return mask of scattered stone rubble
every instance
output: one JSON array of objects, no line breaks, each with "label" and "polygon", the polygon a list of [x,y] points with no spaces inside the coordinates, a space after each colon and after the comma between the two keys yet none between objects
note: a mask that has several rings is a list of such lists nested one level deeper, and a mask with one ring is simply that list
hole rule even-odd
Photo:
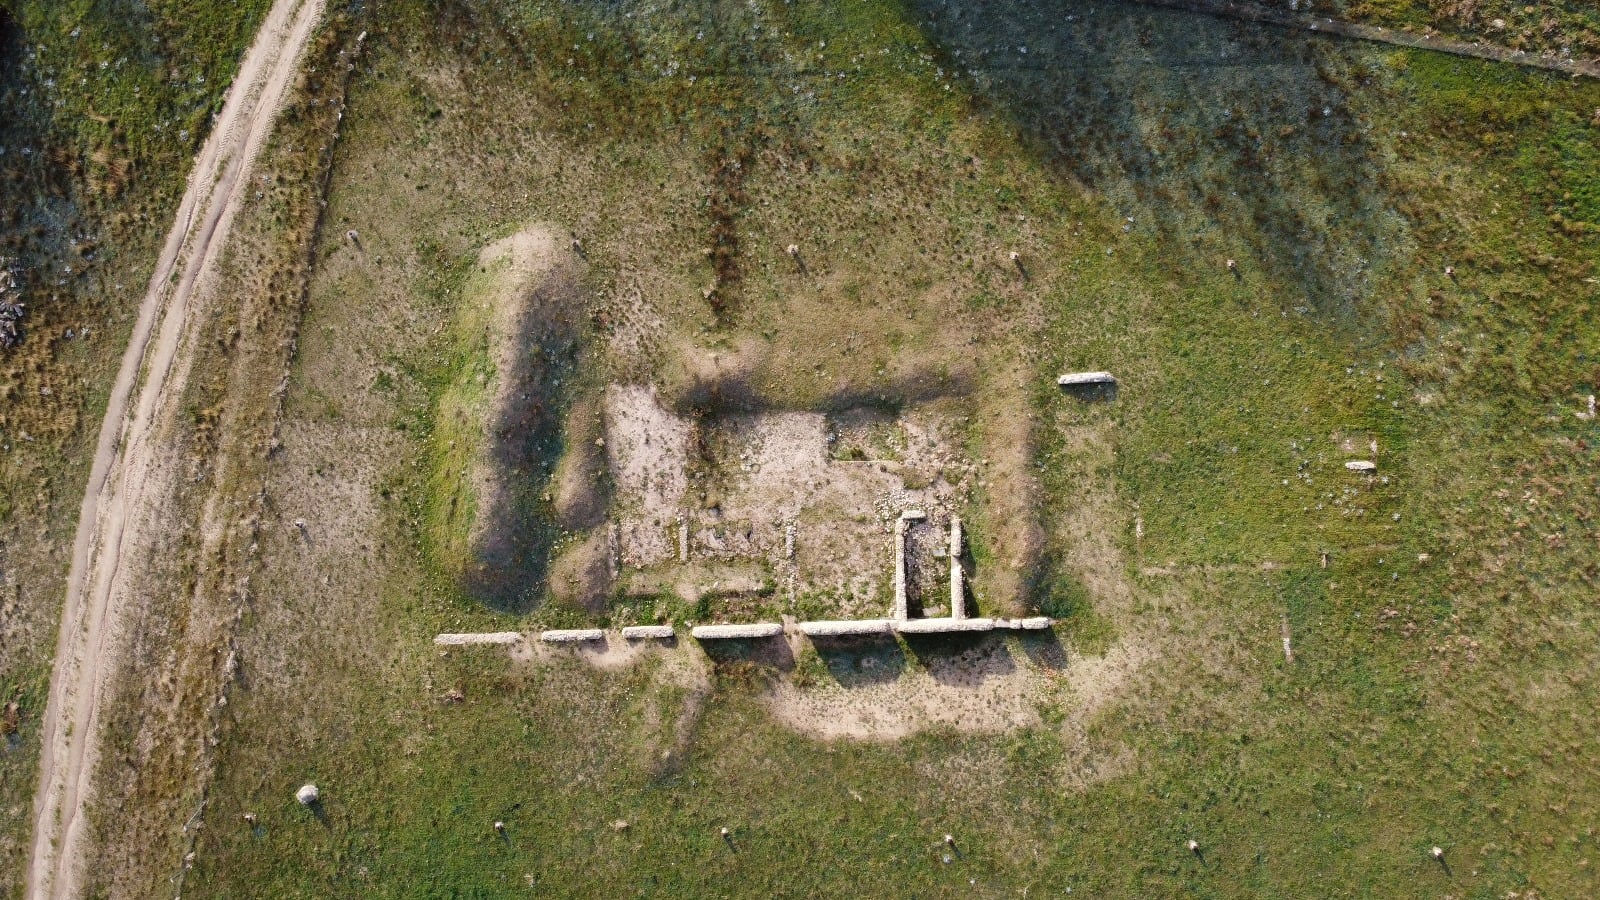
[{"label": "scattered stone rubble", "polygon": [[26,314],[26,305],[20,300],[20,287],[13,272],[11,260],[0,258],[0,348],[9,349],[20,343],[22,335],[20,323]]}]

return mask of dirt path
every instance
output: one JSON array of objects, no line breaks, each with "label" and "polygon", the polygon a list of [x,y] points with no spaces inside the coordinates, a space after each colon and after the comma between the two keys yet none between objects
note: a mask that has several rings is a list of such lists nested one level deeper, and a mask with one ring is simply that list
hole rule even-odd
[{"label": "dirt path", "polygon": [[112,666],[106,657],[107,637],[118,630],[119,606],[115,601],[126,589],[123,550],[139,545],[134,511],[149,488],[147,477],[161,462],[151,458],[157,424],[181,396],[189,313],[213,271],[246,188],[256,154],[264,144],[295,75],[299,59],[321,15],[324,0],[276,0],[243,62],[225,105],[196,161],[172,228],[159,257],[108,402],[80,514],[48,701],[43,720],[39,786],[35,798],[35,828],[28,875],[28,897],[76,897],[80,892],[78,867],[84,856],[85,822],[82,813],[95,763],[99,704]]},{"label": "dirt path", "polygon": [[1177,9],[1400,46],[1429,50],[1549,70],[1571,75],[1600,78],[1600,60],[1531,53],[1489,43],[1465,41],[1358,23],[1305,13],[1267,7],[1254,3],[1229,0],[1133,0],[1146,5]]}]

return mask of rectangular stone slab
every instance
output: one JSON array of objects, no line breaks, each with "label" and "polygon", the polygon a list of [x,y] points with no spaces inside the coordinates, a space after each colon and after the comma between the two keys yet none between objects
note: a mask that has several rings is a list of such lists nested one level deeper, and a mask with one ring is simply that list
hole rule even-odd
[{"label": "rectangular stone slab", "polygon": [[440,633],[434,639],[435,644],[441,646],[489,645],[506,645],[515,643],[522,639],[522,634],[518,632],[494,632],[490,633]]},{"label": "rectangular stone slab", "polygon": [[990,631],[996,626],[992,618],[969,618],[965,619],[945,618],[904,619],[893,623],[895,630],[904,634],[925,634]]},{"label": "rectangular stone slab", "polygon": [[1116,378],[1109,372],[1091,372],[1069,373],[1058,376],[1058,385],[1067,386],[1105,384],[1116,384]]},{"label": "rectangular stone slab", "polygon": [[1021,630],[1044,630],[1050,628],[1051,622],[1050,617],[1040,616],[1035,617],[1004,619],[1006,618],[994,619],[995,628]]},{"label": "rectangular stone slab", "polygon": [[885,619],[865,619],[861,620],[825,620],[802,622],[798,625],[800,631],[808,636],[819,637],[872,634],[886,634],[891,632],[890,622]]},{"label": "rectangular stone slab", "polygon": [[603,629],[593,628],[591,629],[563,629],[547,630],[541,633],[540,640],[547,643],[576,643],[603,640],[604,634]]},{"label": "rectangular stone slab", "polygon": [[622,629],[621,634],[624,639],[631,640],[662,639],[671,639],[676,635],[671,625],[652,625],[650,626],[629,626]]},{"label": "rectangular stone slab", "polygon": [[693,637],[700,640],[765,638],[783,634],[783,625],[779,623],[758,623],[756,624],[719,625],[704,625],[695,627],[690,631]]}]

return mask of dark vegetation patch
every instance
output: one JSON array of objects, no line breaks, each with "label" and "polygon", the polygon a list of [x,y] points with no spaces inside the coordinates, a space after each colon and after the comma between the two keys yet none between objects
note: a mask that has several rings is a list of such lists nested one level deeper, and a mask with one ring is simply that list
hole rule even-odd
[{"label": "dark vegetation patch", "polygon": [[1158,234],[1176,256],[1177,267],[1220,269],[1233,258],[1242,277],[1264,278],[1290,298],[1334,317],[1354,316],[1394,247],[1399,225],[1375,188],[1380,166],[1349,96],[1371,79],[1331,42],[1286,37],[1285,32],[1125,3],[1085,7],[1064,16],[1055,4],[1016,0],[974,8],[961,3],[919,0],[911,6],[943,66],[972,83],[975,102],[1015,122],[1020,134],[1054,172],[1097,193],[1122,214],[1124,230]]}]

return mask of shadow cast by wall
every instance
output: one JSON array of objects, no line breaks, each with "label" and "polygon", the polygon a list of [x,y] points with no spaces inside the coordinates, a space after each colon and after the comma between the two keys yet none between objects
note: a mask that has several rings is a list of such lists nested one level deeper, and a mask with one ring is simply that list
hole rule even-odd
[{"label": "shadow cast by wall", "polygon": [[1015,638],[1016,644],[1036,667],[1045,669],[1060,670],[1067,668],[1069,660],[1067,650],[1053,629],[1047,629],[1036,631],[1021,631],[1016,633]]},{"label": "shadow cast by wall", "polygon": [[834,681],[842,687],[851,688],[886,684],[897,680],[907,668],[907,661],[901,647],[892,634],[828,637],[813,637],[809,640],[823,661]]},{"label": "shadow cast by wall", "polygon": [[1400,220],[1384,202],[1379,162],[1346,98],[1367,79],[1348,43],[1277,28],[1128,3],[1065,4],[1039,0],[1000,0],[976,6],[951,0],[906,0],[906,16],[928,36],[940,66],[961,76],[979,104],[1009,118],[1050,169],[1102,195],[1124,219],[1125,231],[1152,229],[1187,264],[1220,267],[1238,257],[1237,278],[1265,278],[1300,293],[1286,298],[1286,305],[1307,304],[1325,314],[1346,314],[1370,291],[1373,269]]},{"label": "shadow cast by wall", "polygon": [[905,646],[930,677],[941,684],[957,687],[976,687],[990,678],[1008,676],[1016,672],[1016,662],[1001,635],[995,633],[968,632],[924,635],[901,634]]},{"label": "shadow cast by wall", "polygon": [[794,654],[785,636],[779,635],[768,638],[715,639],[697,642],[709,659],[720,669],[745,664],[785,672],[793,671],[796,663]]}]

